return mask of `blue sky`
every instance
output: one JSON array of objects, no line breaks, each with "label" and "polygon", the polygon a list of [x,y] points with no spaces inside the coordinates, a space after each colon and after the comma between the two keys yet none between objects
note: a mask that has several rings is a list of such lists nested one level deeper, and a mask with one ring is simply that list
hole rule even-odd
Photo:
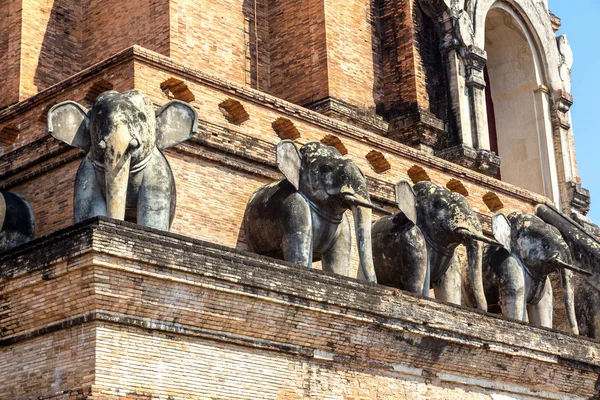
[{"label": "blue sky", "polygon": [[591,191],[592,203],[591,210],[588,215],[596,224],[600,224],[600,156],[600,108],[598,100],[600,93],[600,25],[597,21],[597,17],[600,13],[600,0],[549,0],[549,9],[562,20],[562,27],[558,33],[567,35],[574,54],[574,63],[572,73],[574,104],[571,110],[575,137],[578,167],[583,186]]}]

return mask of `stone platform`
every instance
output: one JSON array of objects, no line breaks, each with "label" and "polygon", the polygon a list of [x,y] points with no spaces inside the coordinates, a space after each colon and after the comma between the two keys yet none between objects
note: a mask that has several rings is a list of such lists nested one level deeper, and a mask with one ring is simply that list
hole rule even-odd
[{"label": "stone platform", "polygon": [[383,286],[372,286],[350,279],[176,235],[142,228],[132,224],[97,218],[47,236],[0,257],[0,399],[290,399],[313,398],[342,399],[596,399],[600,368],[600,344],[588,339],[538,328],[467,309],[417,297]]}]

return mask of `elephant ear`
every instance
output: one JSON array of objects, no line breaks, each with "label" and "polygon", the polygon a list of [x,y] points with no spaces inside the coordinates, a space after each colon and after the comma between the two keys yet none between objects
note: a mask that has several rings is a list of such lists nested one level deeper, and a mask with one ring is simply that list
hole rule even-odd
[{"label": "elephant ear", "polygon": [[395,186],[395,191],[396,201],[400,210],[413,224],[417,223],[416,195],[410,183],[406,181],[399,181]]},{"label": "elephant ear", "polygon": [[188,139],[197,132],[198,122],[197,114],[194,108],[188,104],[184,102],[176,100],[172,100],[160,108],[156,113],[157,148],[162,149],[174,146]]},{"label": "elephant ear", "polygon": [[277,166],[289,182],[298,190],[300,186],[301,154],[292,140],[283,140],[277,144],[276,157]]},{"label": "elephant ear", "polygon": [[88,128],[89,123],[88,112],[86,108],[75,102],[71,101],[66,101],[53,106],[48,113],[48,130],[51,136],[72,146],[80,148],[87,152],[90,148],[90,136]]},{"label": "elephant ear", "polygon": [[505,215],[501,213],[496,213],[492,218],[492,230],[494,237],[506,250],[511,251],[511,225]]}]

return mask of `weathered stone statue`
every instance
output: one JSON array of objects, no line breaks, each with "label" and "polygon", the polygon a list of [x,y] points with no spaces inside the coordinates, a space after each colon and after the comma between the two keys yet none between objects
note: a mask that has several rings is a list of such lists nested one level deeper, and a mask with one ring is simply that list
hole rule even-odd
[{"label": "weathered stone statue", "polygon": [[3,252],[25,243],[33,239],[35,229],[33,212],[29,203],[21,196],[10,192],[0,191],[0,252]]},{"label": "weathered stone statue", "polygon": [[344,211],[351,209],[353,213],[360,263],[364,277],[369,282],[376,282],[372,259],[371,240],[371,204],[364,175],[352,161],[344,158],[335,148],[316,142],[307,143],[298,150],[293,141],[283,140],[277,146],[277,164],[286,179],[262,187],[253,194],[246,208],[244,219],[246,239],[251,249],[260,254],[281,258],[311,268],[313,260],[321,259],[323,269],[347,276],[349,272],[351,245],[351,229]]},{"label": "weathered stone statue", "polygon": [[577,223],[550,205],[541,205],[536,208],[536,215],[559,230],[571,253],[572,261],[584,272],[574,275],[574,287],[575,311],[580,334],[589,336],[593,338],[600,338],[600,242]]},{"label": "weathered stone statue", "polygon": [[383,217],[373,225],[373,251],[375,268],[379,283],[396,287],[427,296],[431,286],[435,290],[435,298],[461,305],[462,280],[460,264],[455,253],[456,247],[462,243],[466,246],[468,258],[468,282],[478,309],[487,310],[487,305],[482,286],[482,242],[492,242],[482,234],[480,222],[462,195],[453,192],[442,186],[429,182],[420,182],[414,185],[414,190],[408,182],[402,181],[396,186],[396,197],[400,210],[397,215]]},{"label": "weathered stone statue", "polygon": [[574,302],[573,281],[573,270],[571,254],[559,231],[536,216],[521,212],[513,212],[506,217],[501,212],[495,215],[492,222],[494,236],[503,247],[490,246],[484,256],[484,288],[489,305],[498,305],[504,316],[523,321],[529,320],[532,325],[552,328],[553,302],[552,287],[548,275],[555,270],[560,269],[566,309],[572,333],[578,333]]},{"label": "weathered stone statue", "polygon": [[74,205],[74,223],[100,215],[124,220],[126,209],[135,210],[138,224],[163,230],[168,230],[174,216],[176,204],[175,182],[168,162],[161,150],[175,145],[189,138],[197,130],[197,114],[189,104],[173,100],[156,112],[150,99],[140,91],[132,90],[122,93],[111,91],[102,93],[89,111],[79,104],[69,101],[58,104],[49,111],[48,124],[50,134],[56,138],[88,152],[78,170],[75,184]]}]

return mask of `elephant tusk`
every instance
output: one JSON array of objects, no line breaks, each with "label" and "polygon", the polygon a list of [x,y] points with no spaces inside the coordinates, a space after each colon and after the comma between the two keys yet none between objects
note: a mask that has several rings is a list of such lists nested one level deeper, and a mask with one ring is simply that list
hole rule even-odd
[{"label": "elephant tusk", "polygon": [[365,207],[379,212],[385,215],[393,215],[393,212],[391,212],[383,208],[374,205],[365,201],[360,200],[350,195],[346,195],[343,199],[352,205]]},{"label": "elephant tusk", "polygon": [[589,276],[593,275],[592,272],[583,269],[569,264],[562,261],[558,259],[552,259],[551,262],[560,268],[562,268],[576,272],[584,275]]},{"label": "elephant tusk", "polygon": [[492,245],[500,247],[503,247],[503,245],[495,240],[486,237],[482,235],[477,234],[470,231],[466,228],[457,228],[454,232],[466,238],[474,239],[475,240]]}]

